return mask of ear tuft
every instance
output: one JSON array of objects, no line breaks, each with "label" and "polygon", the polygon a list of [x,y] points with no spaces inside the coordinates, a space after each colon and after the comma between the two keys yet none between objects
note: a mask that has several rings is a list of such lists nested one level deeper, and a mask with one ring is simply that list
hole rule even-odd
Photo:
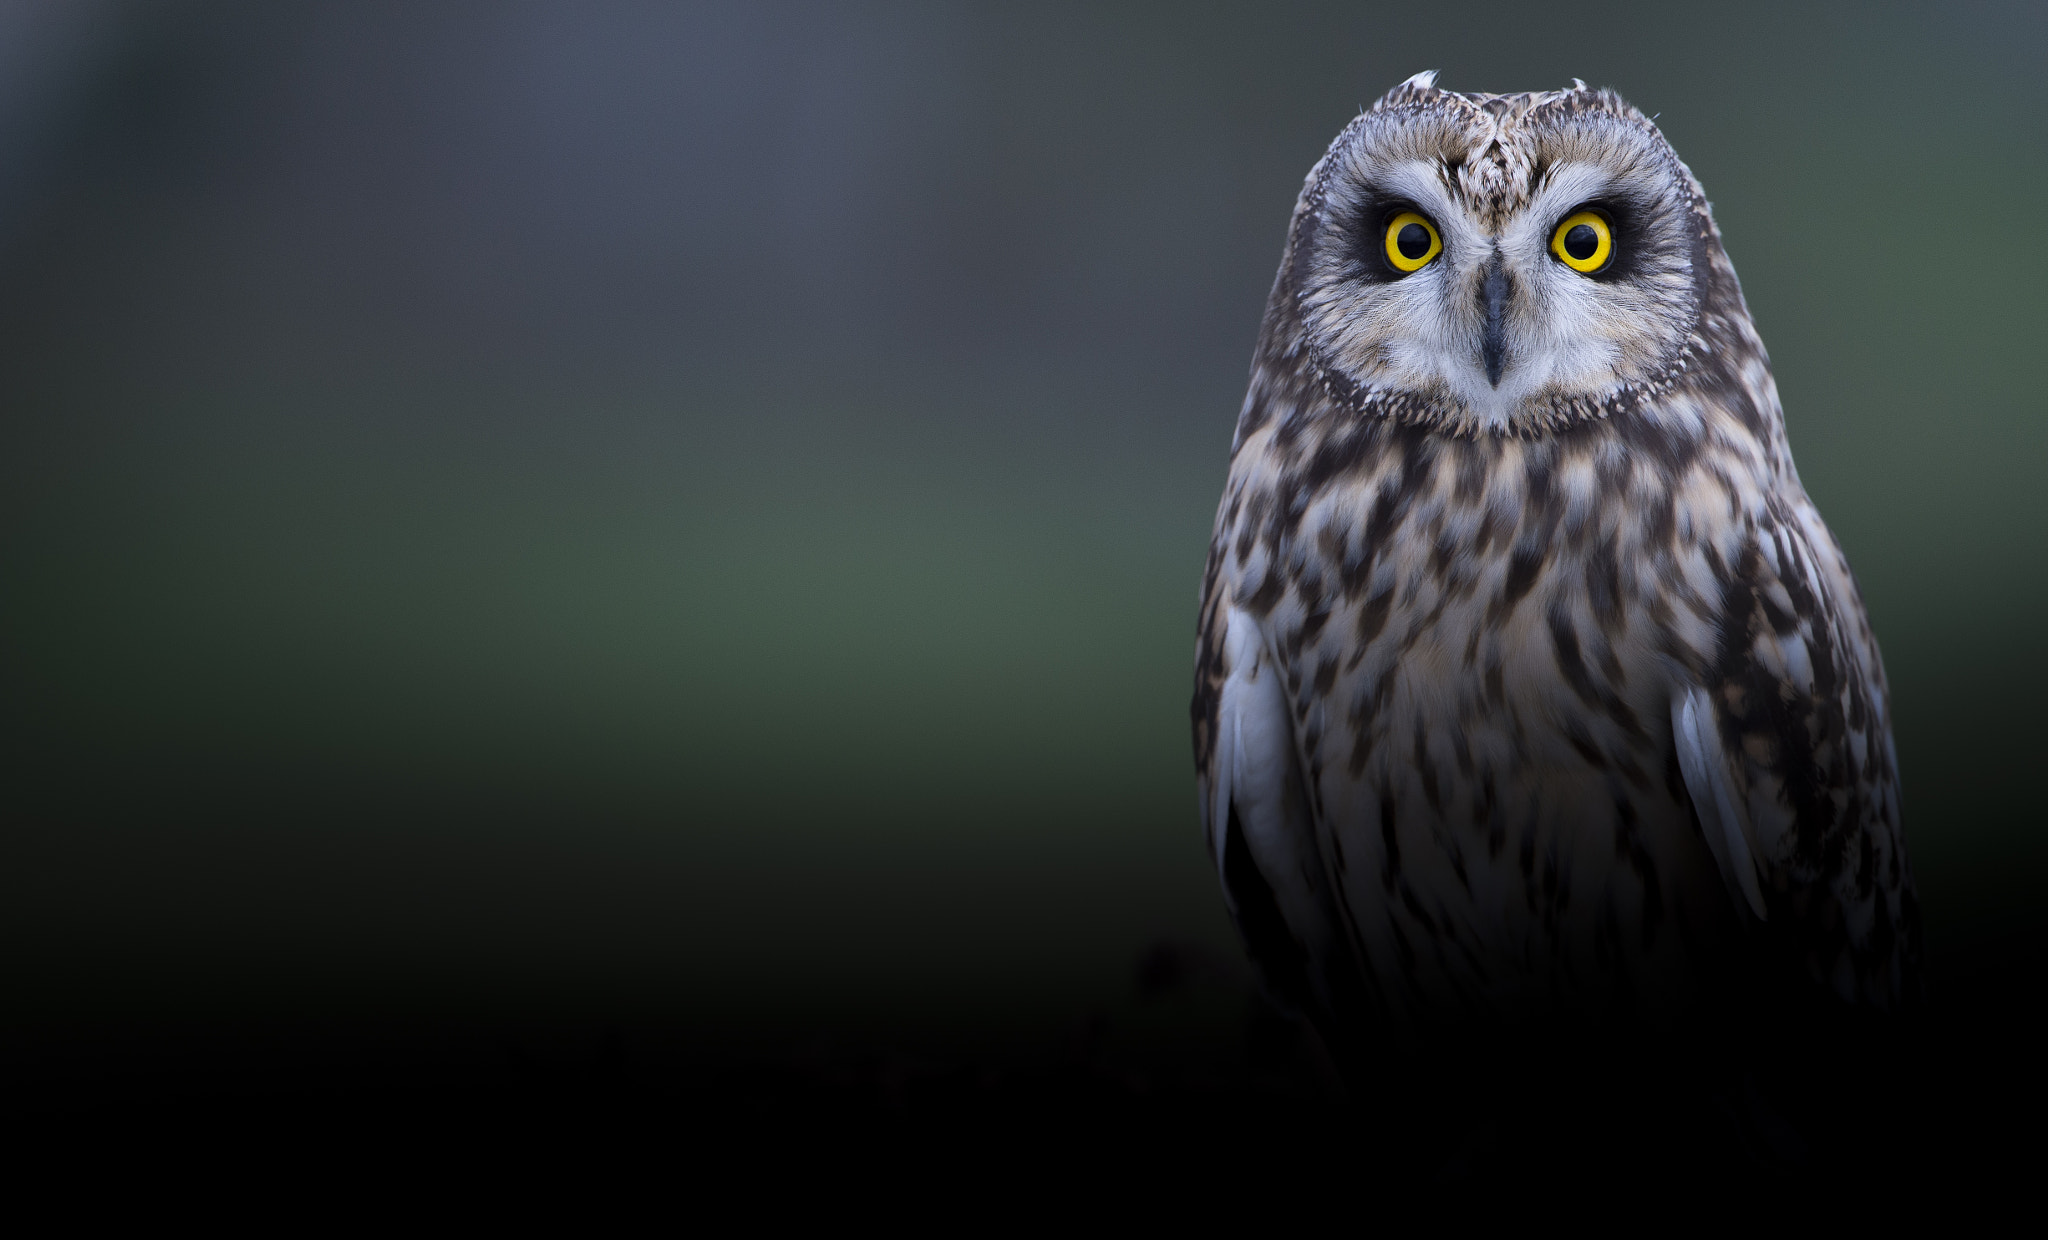
[{"label": "ear tuft", "polygon": [[1377,112],[1391,107],[1420,101],[1426,99],[1436,92],[1435,82],[1437,77],[1437,70],[1426,70],[1412,76],[1390,90],[1375,103],[1371,110]]}]

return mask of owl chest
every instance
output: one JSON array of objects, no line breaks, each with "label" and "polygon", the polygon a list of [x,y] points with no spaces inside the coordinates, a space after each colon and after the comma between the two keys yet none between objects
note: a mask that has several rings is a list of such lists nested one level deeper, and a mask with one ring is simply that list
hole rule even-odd
[{"label": "owl chest", "polygon": [[1351,591],[1316,589],[1319,580],[1360,580],[1340,562],[1307,569],[1296,606],[1271,616],[1272,643],[1285,670],[1306,760],[1321,771],[1377,785],[1396,772],[1432,772],[1438,789],[1525,772],[1608,771],[1635,782],[1645,777],[1668,736],[1671,653],[1680,641],[1663,595],[1621,567],[1614,541],[1563,542],[1533,554],[1509,541],[1452,548],[1426,530],[1391,532],[1370,552],[1376,569]]},{"label": "owl chest", "polygon": [[1276,608],[1269,621],[1272,646],[1285,674],[1310,799],[1338,891],[1375,970],[1392,989],[1417,1000],[1482,988],[1509,1002],[1520,989],[1554,997],[1562,978],[1597,987],[1621,974],[1684,978],[1672,916],[1684,907],[1693,926],[1716,924],[1724,901],[1670,765],[1670,653],[1684,637],[1654,586],[1618,566],[1615,539],[1558,539],[1536,557],[1510,539],[1443,549],[1442,525],[1390,530],[1373,550],[1373,569],[1352,593],[1318,589],[1320,580],[1347,580],[1342,561],[1318,567],[1306,556],[1295,608]]}]

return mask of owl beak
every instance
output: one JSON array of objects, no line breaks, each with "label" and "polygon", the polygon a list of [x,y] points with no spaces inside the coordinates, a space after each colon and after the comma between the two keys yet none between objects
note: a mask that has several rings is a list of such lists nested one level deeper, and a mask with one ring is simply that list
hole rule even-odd
[{"label": "owl beak", "polygon": [[1485,266],[1480,291],[1480,301],[1483,312],[1482,355],[1489,384],[1497,389],[1504,366],[1506,346],[1506,305],[1510,287],[1500,254],[1496,251]]}]

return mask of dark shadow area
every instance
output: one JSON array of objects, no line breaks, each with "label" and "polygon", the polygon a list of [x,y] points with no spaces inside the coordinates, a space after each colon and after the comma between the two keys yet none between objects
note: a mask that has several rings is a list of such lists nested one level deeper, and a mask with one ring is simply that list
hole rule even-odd
[{"label": "dark shadow area", "polygon": [[[1177,1213],[1192,1199],[1302,1210],[1380,1192],[1406,1202],[1557,1202],[1580,1194],[1663,1195],[1693,1218],[1758,1201],[1789,1199],[1855,1216],[1950,1198],[1966,1184],[1993,1198],[2025,1179],[2036,1158],[2043,1091],[2034,1062],[2035,1013],[2003,980],[2038,975],[2039,957],[1982,955],[1989,976],[1952,978],[1930,1020],[1857,1067],[1853,1044],[1789,1045],[1807,1110],[1787,1105],[1781,1082],[1758,1091],[1704,1056],[1671,1064],[1660,1047],[1516,1059],[1508,1047],[1488,1066],[1423,1056],[1388,1064],[1388,1077],[1363,1096],[1338,1089],[1317,1049],[1291,1022],[1241,990],[1228,996],[1239,1013],[1222,1046],[1132,1041],[1099,1012],[1044,1040],[933,1039],[929,1027],[847,1033],[799,1023],[738,1034],[647,1018],[577,1023],[545,1018],[130,1028],[10,1045],[9,1106],[17,1124],[38,1134],[37,1164],[83,1157],[104,1168],[233,1165],[243,1174],[322,1179],[351,1168],[381,1177],[503,1175],[541,1166],[557,1183],[592,1174],[687,1187],[711,1200],[775,1180],[778,1208],[814,1209],[848,1180],[865,1196],[969,1190],[1023,1191],[1037,1205],[1102,1192]],[[1176,985],[1147,1002],[1186,1002]]]}]

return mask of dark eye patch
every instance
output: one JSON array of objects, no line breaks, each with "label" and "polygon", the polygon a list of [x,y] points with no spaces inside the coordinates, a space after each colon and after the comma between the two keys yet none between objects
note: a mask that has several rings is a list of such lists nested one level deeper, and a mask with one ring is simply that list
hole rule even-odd
[{"label": "dark eye patch", "polygon": [[[1641,271],[1645,259],[1657,244],[1655,234],[1648,226],[1648,213],[1644,205],[1628,197],[1618,195],[1577,204],[1562,214],[1567,217],[1580,211],[1594,211],[1607,217],[1612,237],[1613,256],[1602,270],[1585,277],[1603,283],[1627,280]],[[1581,257],[1589,255],[1596,246],[1590,229],[1575,229],[1563,241],[1567,251]],[[1571,248],[1579,231],[1587,232],[1583,254]]]},{"label": "dark eye patch", "polygon": [[[1343,259],[1342,278],[1361,283],[1389,283],[1408,274],[1394,268],[1386,257],[1386,231],[1390,222],[1402,212],[1412,212],[1430,219],[1430,214],[1405,197],[1386,196],[1367,192],[1330,223],[1340,243]],[[1430,239],[1426,229],[1411,224],[1395,238],[1395,245],[1409,258],[1418,258],[1429,251]]]}]

